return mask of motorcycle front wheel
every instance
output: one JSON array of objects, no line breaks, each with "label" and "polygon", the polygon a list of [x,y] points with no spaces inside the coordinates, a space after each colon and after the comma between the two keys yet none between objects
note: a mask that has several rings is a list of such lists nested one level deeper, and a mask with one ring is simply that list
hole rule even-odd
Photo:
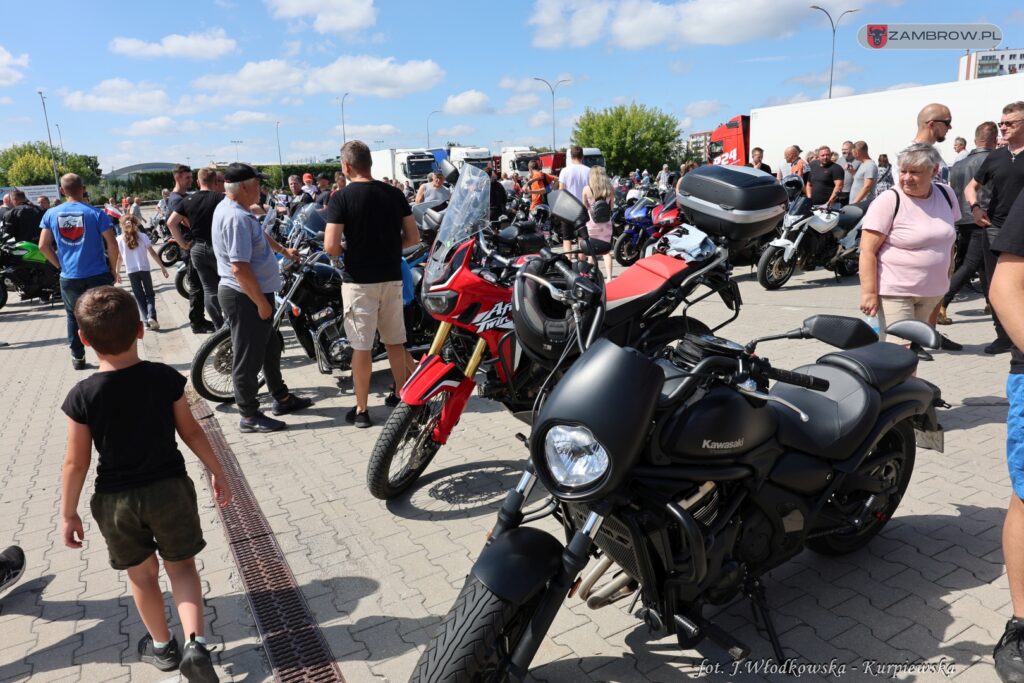
[{"label": "motorcycle front wheel", "polygon": [[190,297],[189,287],[187,281],[187,269],[182,268],[177,271],[175,275],[175,287],[180,296],[186,299]]},{"label": "motorcycle front wheel", "polygon": [[775,246],[769,246],[762,254],[758,262],[757,277],[759,284],[767,290],[774,290],[783,286],[791,277],[795,269],[796,261],[795,257],[787,263],[784,257],[785,251],[783,247]]},{"label": "motorcycle front wheel", "polygon": [[639,258],[641,253],[640,248],[640,244],[644,239],[624,231],[614,242],[613,251],[613,255],[616,261],[623,267],[628,267],[634,264]]},{"label": "motorcycle front wheel", "polygon": [[441,445],[434,440],[432,434],[440,419],[442,409],[448,397],[448,393],[442,393],[425,404],[415,406],[402,402],[390,414],[375,445],[368,463],[367,474],[367,484],[371,495],[382,500],[394,498],[410,488],[434,457]]},{"label": "motorcycle front wheel", "polygon": [[510,658],[526,631],[543,590],[537,597],[518,607],[493,593],[471,573],[454,604],[421,656],[408,683],[439,683],[445,681],[464,681],[476,683],[498,683],[507,680]]},{"label": "motorcycle front wheel", "polygon": [[181,260],[182,253],[180,248],[175,242],[168,242],[161,247],[158,251],[158,257],[163,265],[169,267]]},{"label": "motorcycle front wheel", "polygon": [[[231,403],[235,401],[232,371],[233,363],[233,352],[229,327],[225,326],[212,333],[201,345],[194,358],[191,369],[191,382],[197,393],[205,399],[219,403]],[[265,381],[261,370],[258,376],[258,386],[262,387]]]}]

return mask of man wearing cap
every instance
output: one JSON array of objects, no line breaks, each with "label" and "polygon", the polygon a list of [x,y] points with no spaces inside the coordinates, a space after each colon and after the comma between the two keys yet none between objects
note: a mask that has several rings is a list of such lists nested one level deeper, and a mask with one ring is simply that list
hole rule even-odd
[{"label": "man wearing cap", "polygon": [[300,257],[296,250],[284,247],[263,231],[260,223],[248,208],[259,201],[261,180],[267,178],[247,164],[235,163],[225,169],[225,198],[214,209],[211,232],[219,279],[218,297],[225,319],[230,329],[233,350],[232,373],[235,400],[241,414],[240,427],[241,432],[271,432],[283,429],[287,423],[268,417],[259,410],[258,375],[262,369],[267,387],[273,398],[272,411],[275,416],[302,410],[313,403],[310,399],[293,395],[284,383],[280,369],[281,343],[271,323],[274,306],[274,295],[281,287],[278,265],[273,253],[279,253],[296,262]]},{"label": "man wearing cap", "polygon": [[322,209],[326,207],[328,201],[331,195],[331,190],[330,185],[332,180],[330,174],[323,172],[316,176],[317,187],[314,196],[314,200],[318,209]]},{"label": "man wearing cap", "polygon": [[303,180],[302,190],[308,194],[313,198],[316,196],[318,189],[312,174],[307,172],[303,176],[302,180]]},{"label": "man wearing cap", "polygon": [[[312,195],[306,191],[298,175],[291,175],[288,179],[289,188],[293,195],[289,198],[288,215],[293,216],[301,207],[314,201]],[[312,177],[309,173],[305,175],[312,181]]]}]

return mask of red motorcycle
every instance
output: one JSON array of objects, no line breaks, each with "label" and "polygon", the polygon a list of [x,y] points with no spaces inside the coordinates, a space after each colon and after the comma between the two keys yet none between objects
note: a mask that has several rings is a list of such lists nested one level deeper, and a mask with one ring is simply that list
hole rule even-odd
[{"label": "red motorcycle", "polygon": [[[709,332],[700,321],[671,315],[700,283],[719,291],[736,288],[729,278],[725,253],[712,247],[700,264],[658,254],[629,268],[605,289],[599,270],[540,248],[544,240],[527,225],[513,225],[498,232],[488,228],[489,181],[483,172],[466,165],[453,192],[424,274],[422,304],[440,323],[431,347],[400,392],[401,401],[386,421],[368,462],[367,483],[372,496],[390,500],[410,487],[449,438],[475,388],[478,369],[487,374],[479,390],[483,397],[498,400],[517,417],[530,415],[544,388],[586,347],[581,340],[597,335],[652,352],[692,331]],[[585,227],[587,213],[570,193],[554,191],[548,196],[554,216]],[[567,308],[544,287],[553,276],[585,290],[580,299],[591,303]],[[536,333],[545,339],[531,348],[547,349],[544,357],[517,343],[517,334],[530,334],[529,321],[538,321]],[[738,312],[738,290],[733,299]]]}]

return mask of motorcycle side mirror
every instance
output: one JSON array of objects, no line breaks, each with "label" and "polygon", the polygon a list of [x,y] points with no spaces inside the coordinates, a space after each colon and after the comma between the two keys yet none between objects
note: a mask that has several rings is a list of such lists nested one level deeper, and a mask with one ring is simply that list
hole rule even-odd
[{"label": "motorcycle side mirror", "polygon": [[459,177],[459,170],[448,160],[446,159],[439,162],[438,169],[442,174],[447,182],[453,185],[456,183]]},{"label": "motorcycle side mirror", "polygon": [[941,346],[941,336],[937,331],[922,321],[914,320],[902,320],[886,326],[886,334],[906,340],[928,349],[938,350]]},{"label": "motorcycle side mirror", "polygon": [[869,345],[878,341],[878,336],[866,322],[858,318],[842,316],[822,314],[813,316],[805,320],[801,329],[801,338],[813,338],[840,349],[850,349]]}]

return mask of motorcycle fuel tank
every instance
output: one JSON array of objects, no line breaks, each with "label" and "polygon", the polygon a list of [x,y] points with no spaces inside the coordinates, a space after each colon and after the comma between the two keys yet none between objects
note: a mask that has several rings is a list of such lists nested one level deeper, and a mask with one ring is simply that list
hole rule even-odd
[{"label": "motorcycle fuel tank", "polygon": [[734,390],[724,386],[717,386],[710,389],[703,398],[688,406],[683,407],[670,417],[666,426],[662,432],[661,447],[670,457],[686,459],[729,459],[747,452],[764,443],[775,433],[777,425],[774,411],[763,404],[758,406]]}]

